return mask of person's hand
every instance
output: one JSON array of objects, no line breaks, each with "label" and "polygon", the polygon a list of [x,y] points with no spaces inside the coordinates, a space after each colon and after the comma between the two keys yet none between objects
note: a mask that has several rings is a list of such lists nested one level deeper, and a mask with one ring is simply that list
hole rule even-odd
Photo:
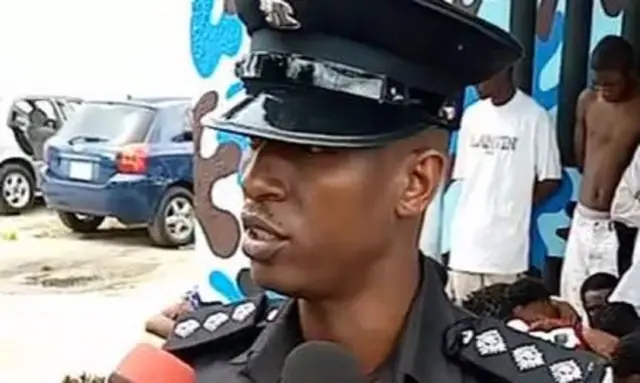
[{"label": "person's hand", "polygon": [[183,300],[178,303],[173,304],[162,311],[162,315],[174,321],[181,315],[190,312],[194,310],[194,309],[190,302]]},{"label": "person's hand", "polygon": [[568,302],[559,300],[552,300],[552,303],[557,310],[560,318],[568,323],[572,326],[579,324],[581,321],[580,315],[578,313]]},{"label": "person's hand", "polygon": [[173,329],[176,320],[179,316],[188,312],[193,311],[193,306],[188,301],[182,300],[179,302],[171,305],[163,310],[160,314],[156,314],[146,321],[145,326],[145,331],[162,339],[167,339]]},{"label": "person's hand", "polygon": [[606,358],[610,359],[619,342],[618,338],[610,334],[596,329],[587,328],[582,331],[582,337],[588,349]]}]

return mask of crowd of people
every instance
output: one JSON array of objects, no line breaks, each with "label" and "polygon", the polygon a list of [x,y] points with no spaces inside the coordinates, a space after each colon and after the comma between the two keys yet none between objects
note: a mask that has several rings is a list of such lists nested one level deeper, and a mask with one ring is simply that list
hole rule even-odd
[{"label": "crowd of people", "polygon": [[582,92],[577,103],[574,139],[575,163],[582,173],[582,180],[570,230],[559,282],[559,298],[552,298],[555,283],[524,276],[528,269],[529,233],[532,207],[543,201],[558,188],[561,177],[561,165],[556,135],[549,114],[530,97],[515,86],[510,67],[477,87],[480,100],[466,109],[461,118],[457,154],[453,168],[453,178],[462,180],[460,198],[453,222],[450,260],[449,296],[456,302],[478,315],[503,319],[513,327],[572,348],[580,347],[597,353],[611,360],[618,377],[640,379],[640,320],[638,316],[640,281],[635,270],[638,250],[635,245],[640,219],[640,150],[640,91],[636,73],[635,54],[630,44],[620,36],[607,36],[597,44],[591,56],[592,84]]}]

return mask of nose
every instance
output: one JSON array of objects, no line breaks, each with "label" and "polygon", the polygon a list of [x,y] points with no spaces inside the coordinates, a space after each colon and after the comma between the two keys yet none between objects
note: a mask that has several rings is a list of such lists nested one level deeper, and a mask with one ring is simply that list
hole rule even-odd
[{"label": "nose", "polygon": [[245,199],[255,202],[278,201],[285,199],[287,192],[286,184],[283,178],[280,174],[281,162],[282,162],[277,153],[267,142],[263,142],[259,147],[254,149],[249,153],[248,158],[243,170],[243,176],[242,187]]}]

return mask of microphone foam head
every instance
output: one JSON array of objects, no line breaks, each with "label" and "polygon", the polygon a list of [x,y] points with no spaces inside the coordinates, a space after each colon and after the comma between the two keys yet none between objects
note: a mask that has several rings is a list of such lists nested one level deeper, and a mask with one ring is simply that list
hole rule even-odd
[{"label": "microphone foam head", "polygon": [[121,361],[116,370],[109,378],[108,383],[195,383],[196,379],[195,372],[186,364],[171,354],[163,350],[154,347],[148,344],[139,344]]},{"label": "microphone foam head", "polygon": [[355,357],[346,350],[334,343],[321,341],[305,342],[294,349],[287,357],[285,361],[282,373],[282,383],[366,383],[367,381],[361,372],[358,362]]}]

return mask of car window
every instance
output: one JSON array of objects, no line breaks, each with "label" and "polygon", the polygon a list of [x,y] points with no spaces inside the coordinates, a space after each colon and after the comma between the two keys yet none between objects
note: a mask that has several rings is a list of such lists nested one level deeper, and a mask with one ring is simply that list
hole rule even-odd
[{"label": "car window", "polygon": [[93,103],[88,103],[81,106],[72,116],[70,120],[58,134],[64,139],[77,141],[98,142],[109,142],[115,144],[124,144],[144,142],[156,110],[140,106],[127,104]]},{"label": "car window", "polygon": [[159,112],[158,119],[160,126],[160,140],[166,142],[178,139],[183,139],[189,137],[186,133],[191,132],[190,119],[189,117],[190,113],[190,108],[188,104],[181,104],[164,108]]}]

